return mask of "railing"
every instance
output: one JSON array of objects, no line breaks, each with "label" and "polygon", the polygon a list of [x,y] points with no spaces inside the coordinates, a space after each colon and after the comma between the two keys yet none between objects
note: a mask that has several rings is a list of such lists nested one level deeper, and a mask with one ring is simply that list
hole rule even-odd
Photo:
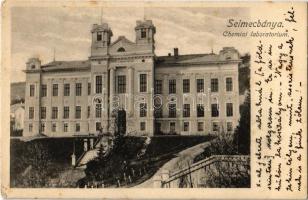
[{"label": "railing", "polygon": [[182,177],[190,174],[198,170],[209,167],[216,162],[227,162],[233,164],[238,164],[245,165],[249,166],[250,157],[249,156],[235,155],[215,155],[210,157],[209,157],[191,165],[183,169],[167,174],[167,178],[163,175],[165,179],[161,181],[161,186],[163,187],[168,184],[175,180],[176,180]]},{"label": "railing", "polygon": [[[79,158],[78,158],[74,167],[76,168],[77,166],[78,168],[81,161],[87,152],[91,150],[91,149],[88,150],[83,152]],[[97,139],[94,143],[93,145],[93,149],[95,149],[97,144],[99,143],[102,137],[102,136],[100,133],[97,137]]]},{"label": "railing", "polygon": [[88,151],[84,151],[80,157],[78,158],[74,167],[74,168],[79,167],[79,165],[82,159]]}]

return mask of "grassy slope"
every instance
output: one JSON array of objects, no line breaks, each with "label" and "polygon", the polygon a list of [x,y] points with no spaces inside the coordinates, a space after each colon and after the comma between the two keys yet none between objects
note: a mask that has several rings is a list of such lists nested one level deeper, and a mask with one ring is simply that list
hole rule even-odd
[{"label": "grassy slope", "polygon": [[[45,183],[29,183],[29,180],[25,180],[32,176],[45,176],[40,178],[49,179],[54,178],[62,171],[70,167],[71,161],[71,157],[74,147],[73,138],[42,138],[26,142],[24,142],[17,139],[11,139],[10,152],[11,157],[10,158],[11,174],[10,172],[11,180],[11,187],[24,187],[28,184],[36,185],[35,187],[41,186]],[[82,139],[76,139],[75,152],[77,156],[80,156],[83,150],[83,143]],[[32,166],[28,173],[24,173],[25,171],[30,165]]]},{"label": "grassy slope", "polygon": [[[122,187],[130,187],[146,180],[153,176],[158,169],[167,162],[174,157],[176,153],[194,145],[210,140],[212,138],[208,136],[162,136],[160,137],[153,137],[145,153],[141,158],[137,158],[137,154],[142,148],[142,143],[131,138],[125,138],[126,141],[122,143],[108,159],[97,159],[88,163],[86,171],[86,177],[78,182],[80,187],[84,187],[84,184],[94,185],[104,183],[106,187],[116,187],[118,179],[120,182]],[[131,176],[132,180],[131,183],[124,178],[124,172],[126,177]]]},{"label": "grassy slope", "polygon": [[[16,139],[11,139],[11,187],[50,187],[50,182],[55,183],[54,187],[76,187],[76,183],[71,183],[65,185],[65,181],[58,181],[59,177],[68,176],[66,172],[70,170],[71,155],[73,151],[73,138],[44,138],[26,142],[20,141]],[[106,181],[111,186],[116,186],[115,177],[119,178],[123,183],[123,171],[121,168],[121,161],[127,161],[128,165],[126,175],[132,176],[133,183],[121,186],[126,187],[143,182],[149,178],[166,162],[173,158],[174,154],[186,148],[208,140],[211,138],[203,136],[164,136],[159,137],[153,137],[145,153],[141,158],[137,158],[137,154],[142,149],[145,138],[137,137],[126,137],[114,156],[108,161],[108,165],[100,169],[104,170],[107,166],[112,172]],[[83,139],[76,139],[75,151],[78,159],[83,150]],[[89,177],[89,170],[86,177],[82,182],[93,181],[93,177]],[[135,176],[132,175],[132,169],[135,169]],[[26,170],[31,165],[31,169]],[[95,168],[99,169],[98,167],[94,165]],[[41,179],[40,182],[35,180]],[[140,169],[142,173],[140,176]]]}]

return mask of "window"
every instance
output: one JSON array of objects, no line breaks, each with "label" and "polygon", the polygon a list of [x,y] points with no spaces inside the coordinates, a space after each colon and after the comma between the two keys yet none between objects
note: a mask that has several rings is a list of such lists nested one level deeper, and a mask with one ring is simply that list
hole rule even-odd
[{"label": "window", "polygon": [[125,49],[122,47],[121,47],[116,51],[119,52],[125,52]]},{"label": "window", "polygon": [[97,94],[101,94],[102,92],[102,76],[96,76],[96,92]]},{"label": "window", "polygon": [[29,125],[29,132],[32,132],[33,130],[33,124],[31,122]]},{"label": "window", "polygon": [[175,133],[175,122],[170,122],[169,126],[170,124],[170,133]]},{"label": "window", "polygon": [[76,106],[75,111],[75,117],[76,119],[80,119],[81,117],[81,106]]},{"label": "window", "polygon": [[120,93],[126,93],[126,76],[124,75],[120,75],[122,76],[117,76],[117,92]]},{"label": "window", "polygon": [[169,80],[169,94],[173,94],[176,93],[176,81],[174,78],[173,80]]},{"label": "window", "polygon": [[188,79],[184,79],[183,82],[183,93],[189,93],[190,91],[190,80]]},{"label": "window", "polygon": [[147,104],[145,103],[141,103],[140,106],[140,117],[146,117],[147,113]]},{"label": "window", "polygon": [[233,127],[232,122],[227,122],[227,131],[229,132],[233,130]]},{"label": "window", "polygon": [[204,92],[204,79],[197,79],[197,92],[200,93]]},{"label": "window", "polygon": [[141,29],[141,38],[146,38],[146,29]]},{"label": "window", "polygon": [[65,106],[64,109],[63,117],[64,119],[68,119],[69,117],[69,106]]},{"label": "window", "polygon": [[227,78],[226,79],[226,91],[228,91],[228,92],[233,90],[233,86],[232,79],[233,78],[229,77]]},{"label": "window", "polygon": [[34,107],[29,107],[29,119],[33,119],[34,117]]},{"label": "window", "polygon": [[155,118],[162,118],[163,116],[163,112],[162,107],[157,107],[159,108],[155,108],[154,113]]},{"label": "window", "polygon": [[212,130],[215,132],[219,132],[219,126],[218,122],[213,122],[212,125]]},{"label": "window", "polygon": [[45,123],[41,123],[40,130],[41,133],[44,133],[45,131]]},{"label": "window", "polygon": [[76,96],[81,96],[82,94],[82,83],[76,83],[76,87],[75,90]]},{"label": "window", "polygon": [[70,96],[70,85],[71,84],[68,83],[64,84],[64,96]]},{"label": "window", "polygon": [[30,85],[30,96],[33,97],[35,93],[35,86],[34,85]]},{"label": "window", "polygon": [[101,122],[96,122],[96,131],[100,131],[101,129]]},{"label": "window", "polygon": [[53,123],[52,126],[52,132],[56,132],[56,123]]},{"label": "window", "polygon": [[68,123],[64,123],[63,128],[64,132],[68,132]]},{"label": "window", "polygon": [[90,118],[90,106],[88,106],[87,111],[87,118]]},{"label": "window", "polygon": [[97,41],[101,41],[102,39],[102,32],[97,32]]},{"label": "window", "polygon": [[147,75],[145,74],[140,74],[140,92],[146,92],[147,90]]},{"label": "window", "polygon": [[91,83],[88,83],[88,95],[91,95]]},{"label": "window", "polygon": [[176,116],[176,104],[169,104],[169,118],[175,118]]},{"label": "window", "polygon": [[202,104],[198,104],[197,107],[197,117],[204,117],[204,105]]},{"label": "window", "polygon": [[162,94],[162,80],[155,80],[155,94]]},{"label": "window", "polygon": [[204,131],[204,123],[202,122],[198,122],[197,127],[198,131]]},{"label": "window", "polygon": [[58,96],[58,84],[53,84],[53,88],[52,93],[53,96]]},{"label": "window", "polygon": [[183,109],[183,117],[190,117],[190,104],[184,104]]},{"label": "window", "polygon": [[75,131],[78,132],[80,132],[80,123],[76,123]]},{"label": "window", "polygon": [[189,122],[185,122],[183,123],[184,127],[183,125],[183,131],[186,131],[184,132],[189,131]]},{"label": "window", "polygon": [[227,103],[226,106],[226,111],[227,117],[232,117],[233,115],[233,104],[231,103]]},{"label": "window", "polygon": [[41,110],[40,115],[41,119],[46,119],[46,107],[41,107]]},{"label": "window", "polygon": [[96,108],[95,113],[96,118],[101,118],[102,111],[101,113],[102,110],[102,108],[101,104],[96,104]]},{"label": "window", "polygon": [[211,113],[212,117],[218,117],[219,115],[219,111],[218,104],[212,104],[211,107]]},{"label": "window", "polygon": [[215,79],[211,79],[211,92],[218,92],[218,80],[216,77]]},{"label": "window", "polygon": [[52,119],[57,119],[58,117],[58,107],[52,107]]},{"label": "window", "polygon": [[146,123],[145,122],[141,122],[140,125],[140,131],[145,131],[146,127]]},{"label": "window", "polygon": [[46,97],[47,95],[47,86],[48,85],[45,84],[41,85],[41,95],[42,97]]}]

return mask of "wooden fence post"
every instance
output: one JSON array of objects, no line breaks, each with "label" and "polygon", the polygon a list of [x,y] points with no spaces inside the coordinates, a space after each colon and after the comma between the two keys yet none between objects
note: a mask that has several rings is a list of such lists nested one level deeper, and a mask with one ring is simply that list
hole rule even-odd
[{"label": "wooden fence post", "polygon": [[163,182],[164,182],[168,180],[169,178],[169,171],[164,169],[164,171],[163,169],[161,173],[162,181]]},{"label": "wooden fence post", "polygon": [[155,175],[153,178],[153,187],[156,188],[161,188],[162,186],[162,177],[158,175]]}]

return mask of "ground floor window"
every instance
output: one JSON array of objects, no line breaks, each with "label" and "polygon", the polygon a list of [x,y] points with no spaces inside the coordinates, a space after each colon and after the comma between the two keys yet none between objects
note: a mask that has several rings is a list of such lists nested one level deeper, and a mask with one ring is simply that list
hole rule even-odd
[{"label": "ground floor window", "polygon": [[175,122],[170,122],[170,133],[175,133]]},{"label": "ground floor window", "polygon": [[75,128],[76,132],[80,132],[80,123],[76,123],[76,127]]},{"label": "ground floor window", "polygon": [[32,132],[33,130],[33,124],[29,124],[29,132]]},{"label": "ground floor window", "polygon": [[43,134],[45,131],[45,123],[41,123],[40,130]]},{"label": "ground floor window", "polygon": [[204,131],[204,123],[202,122],[198,122],[197,127],[198,127],[198,131]]},{"label": "ground floor window", "polygon": [[96,122],[96,131],[100,131],[101,129],[101,122]]},{"label": "ground floor window", "polygon": [[227,131],[229,132],[233,130],[233,127],[232,122],[227,122]]},{"label": "ground floor window", "polygon": [[140,125],[140,129],[141,131],[145,131],[146,127],[146,123],[145,122],[141,122]]},{"label": "ground floor window", "polygon": [[219,132],[219,123],[217,122],[213,122],[212,125],[212,130],[215,132]]},{"label": "ground floor window", "polygon": [[157,122],[156,121],[155,126],[156,133],[161,133],[161,123]]},{"label": "ground floor window", "polygon": [[64,123],[64,124],[63,128],[64,132],[68,132],[68,123]]},{"label": "ground floor window", "polygon": [[56,124],[54,122],[52,125],[52,132],[56,132]]},{"label": "ground floor window", "polygon": [[183,131],[189,131],[189,122],[184,122],[183,126],[184,124],[183,128]]}]

